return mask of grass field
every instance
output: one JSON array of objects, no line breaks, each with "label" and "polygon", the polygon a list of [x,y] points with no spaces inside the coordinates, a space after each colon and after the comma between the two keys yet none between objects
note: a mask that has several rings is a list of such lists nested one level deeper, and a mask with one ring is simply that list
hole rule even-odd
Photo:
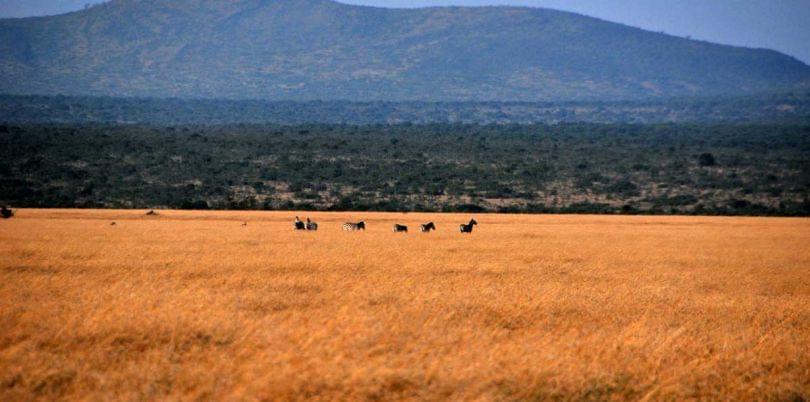
[{"label": "grass field", "polygon": [[[141,211],[21,210],[14,219],[0,221],[0,400],[206,400],[371,399],[478,400],[607,399],[658,400],[708,399],[731,400],[808,400],[810,389],[810,219],[671,217],[479,215],[475,234],[463,236],[457,227],[471,215],[348,213],[311,213],[322,229],[315,233],[293,233],[291,212],[164,212],[149,218]],[[344,233],[340,223],[362,219],[370,226],[366,232]],[[439,232],[419,234],[415,224],[435,220]],[[411,224],[411,234],[392,234],[393,222]]]}]

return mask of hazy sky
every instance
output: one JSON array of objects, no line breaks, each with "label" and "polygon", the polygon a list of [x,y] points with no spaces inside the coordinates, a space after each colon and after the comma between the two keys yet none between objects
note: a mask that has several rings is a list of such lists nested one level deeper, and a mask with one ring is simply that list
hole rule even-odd
[{"label": "hazy sky", "polygon": [[[576,12],[651,30],[727,44],[775,49],[798,58],[810,65],[810,0],[339,0],[344,3],[391,7],[415,7],[445,5],[516,5],[546,7]],[[0,13],[1,17],[53,14],[80,8],[83,4],[99,2],[99,0],[0,0]]]}]

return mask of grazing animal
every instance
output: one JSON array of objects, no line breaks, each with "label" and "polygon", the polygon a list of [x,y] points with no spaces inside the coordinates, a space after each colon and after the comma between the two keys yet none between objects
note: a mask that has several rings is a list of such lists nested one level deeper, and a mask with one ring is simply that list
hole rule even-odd
[{"label": "grazing animal", "polygon": [[431,231],[435,231],[436,229],[436,227],[434,223],[432,222],[428,222],[430,223],[420,225],[420,231],[423,233],[428,233]]},{"label": "grazing animal", "polygon": [[346,223],[342,225],[342,229],[345,231],[354,231],[365,230],[366,228],[364,221],[360,221],[362,222],[352,223]]},{"label": "grazing animal", "polygon": [[468,224],[461,224],[460,227],[460,232],[463,233],[472,233],[473,229],[473,227],[478,223],[473,219],[472,218]]},{"label": "grazing animal", "polygon": [[1,209],[0,207],[0,217],[1,215],[3,219],[8,219],[14,216],[14,212],[10,209],[5,206],[4,205]]},{"label": "grazing animal", "polygon": [[408,227],[404,225],[395,224],[393,227],[393,232],[398,233],[398,232],[402,232],[407,233],[408,231]]},{"label": "grazing animal", "polygon": [[151,210],[147,212],[146,215],[149,216],[157,215],[157,212],[153,211],[155,210]]},{"label": "grazing animal", "polygon": [[318,229],[318,224],[315,222],[310,221],[310,220],[307,216],[307,219],[305,227],[307,231],[317,231]]},{"label": "grazing animal", "polygon": [[115,226],[118,224],[116,222],[112,222],[111,221],[110,226]]},{"label": "grazing animal", "polygon": [[300,220],[298,216],[296,216],[295,219],[294,226],[294,230],[299,231],[306,230],[306,227],[304,222]]}]

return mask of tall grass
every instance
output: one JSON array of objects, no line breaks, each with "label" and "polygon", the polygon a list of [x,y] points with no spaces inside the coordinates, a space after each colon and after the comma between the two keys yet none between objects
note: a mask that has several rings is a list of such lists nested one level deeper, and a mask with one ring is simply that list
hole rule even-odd
[{"label": "tall grass", "polygon": [[[480,215],[473,235],[458,234],[458,224],[468,221],[471,215],[338,213],[312,213],[322,228],[317,232],[292,232],[293,213],[162,212],[153,218],[136,211],[21,210],[16,218],[0,222],[0,400],[211,399],[242,400],[466,399],[494,400],[587,399],[677,400],[690,399],[751,400],[805,400],[810,396],[810,222],[805,219]],[[344,233],[339,224],[364,219],[369,226],[366,232]],[[435,220],[438,233],[418,234],[416,224]],[[394,222],[412,225],[408,235],[390,232]]]}]

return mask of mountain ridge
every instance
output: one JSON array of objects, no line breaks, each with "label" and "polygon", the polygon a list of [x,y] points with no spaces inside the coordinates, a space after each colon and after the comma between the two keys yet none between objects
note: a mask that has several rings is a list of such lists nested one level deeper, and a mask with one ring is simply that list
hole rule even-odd
[{"label": "mountain ridge", "polygon": [[684,39],[563,11],[524,7],[435,7],[415,9],[394,9],[348,5],[328,0],[242,0],[227,2],[205,0],[114,0],[76,12],[56,16],[0,20],[0,92],[14,94],[43,94],[292,100],[355,99],[372,101],[517,100],[534,101],[632,99],[752,93],[809,86],[810,67],[796,59],[772,50],[743,48]]}]

